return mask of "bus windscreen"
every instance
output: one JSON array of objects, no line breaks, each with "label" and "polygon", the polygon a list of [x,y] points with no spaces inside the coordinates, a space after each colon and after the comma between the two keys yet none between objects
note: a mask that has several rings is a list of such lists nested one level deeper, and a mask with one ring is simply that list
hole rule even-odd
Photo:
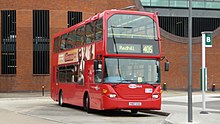
[{"label": "bus windscreen", "polygon": [[155,55],[159,54],[159,45],[155,21],[151,18],[147,16],[137,15],[120,14],[116,14],[109,18],[108,23],[108,30],[107,47],[107,51],[108,53],[117,54],[140,54]]}]

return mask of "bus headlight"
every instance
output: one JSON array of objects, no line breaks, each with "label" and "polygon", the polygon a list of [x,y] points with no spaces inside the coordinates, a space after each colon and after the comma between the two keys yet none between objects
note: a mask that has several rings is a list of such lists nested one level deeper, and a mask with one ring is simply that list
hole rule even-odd
[{"label": "bus headlight", "polygon": [[114,98],[118,96],[115,94],[109,94],[110,99],[111,98]]},{"label": "bus headlight", "polygon": [[154,94],[153,93],[152,98],[156,99],[160,97],[159,96],[158,94]]}]

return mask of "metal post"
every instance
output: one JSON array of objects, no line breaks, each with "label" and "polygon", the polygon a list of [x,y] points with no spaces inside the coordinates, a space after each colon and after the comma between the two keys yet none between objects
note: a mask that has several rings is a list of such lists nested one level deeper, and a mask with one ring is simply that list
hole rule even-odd
[{"label": "metal post", "polygon": [[45,88],[43,84],[42,89],[42,96],[44,96],[44,88]]},{"label": "metal post", "polygon": [[192,120],[192,0],[189,0],[189,10],[188,25],[188,36],[189,40],[188,45],[188,122],[192,122],[193,118]]},{"label": "metal post", "polygon": [[167,90],[167,86],[166,83],[163,83],[163,90],[166,91]]},{"label": "metal post", "polygon": [[202,32],[202,112],[201,110],[200,114],[208,114],[205,110],[206,106],[205,97],[205,63],[206,65],[205,60],[205,32]]},{"label": "metal post", "polygon": [[212,84],[212,90],[214,93],[215,89],[215,84]]}]

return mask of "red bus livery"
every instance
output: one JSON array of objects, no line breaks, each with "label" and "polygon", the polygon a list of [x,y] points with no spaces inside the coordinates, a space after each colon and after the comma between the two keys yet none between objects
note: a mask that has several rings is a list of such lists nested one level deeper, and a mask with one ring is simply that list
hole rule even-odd
[{"label": "red bus livery", "polygon": [[[157,110],[161,109],[161,97],[160,74],[161,46],[157,13],[152,13],[135,11],[119,10],[107,10],[67,29],[55,35],[52,42],[52,48],[53,48],[51,64],[51,98],[56,101],[58,101],[61,106],[65,103],[84,107],[88,113],[91,109],[103,110],[124,109],[130,110],[134,113],[144,109],[153,110]],[[167,62],[164,67],[168,67]]]}]

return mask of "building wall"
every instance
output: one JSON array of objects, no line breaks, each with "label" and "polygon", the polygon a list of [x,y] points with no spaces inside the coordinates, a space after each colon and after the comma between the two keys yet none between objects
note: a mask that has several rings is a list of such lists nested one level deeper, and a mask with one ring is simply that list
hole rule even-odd
[{"label": "building wall", "polygon": [[[166,32],[162,31],[161,30],[162,40],[162,49],[163,55],[164,55],[169,59],[170,63],[170,68],[169,72],[164,72],[162,69],[162,83],[166,83],[167,85],[167,89],[174,89],[187,90],[188,86],[188,45],[187,43],[188,39],[175,36]],[[212,48],[206,48],[206,66],[208,70],[208,89],[212,89],[212,84],[216,84],[216,89],[220,89],[220,66],[217,65],[220,61],[220,50],[219,52],[220,46],[220,28],[219,28],[213,32],[213,43]],[[199,38],[193,38],[192,55],[192,86],[194,90],[199,90],[200,88],[200,69],[202,65],[202,60],[201,55],[202,57],[201,41],[201,37],[197,37]]]},{"label": "building wall", "polygon": [[[115,8],[116,9],[125,7],[131,5],[135,5],[138,0],[102,0],[104,1],[96,0],[27,0],[19,0],[15,1],[1,0],[0,3],[0,10],[16,10],[16,14],[17,18],[16,22],[17,32],[17,40],[16,44],[17,52],[17,71],[15,75],[6,75],[0,74],[0,92],[28,91],[40,91],[43,84],[45,86],[46,90],[50,90],[50,75],[33,75],[33,23],[32,10],[49,10],[50,16],[50,39],[56,33],[66,28],[67,26],[67,11],[79,11],[83,13],[83,21],[96,13],[102,12],[103,10]],[[188,39],[174,36],[164,31],[161,31],[162,39],[162,50],[163,54],[169,59],[170,63],[170,72],[163,72],[163,61],[161,70],[162,74],[162,83],[167,83],[167,89],[177,89],[186,90],[188,85],[188,45],[187,43]],[[213,41],[213,48],[207,48],[206,59],[208,70],[208,87],[211,88],[212,83],[216,83],[216,88],[220,89],[220,67],[216,64],[220,63],[219,48],[220,50],[220,33],[219,29],[215,31]],[[201,66],[201,37],[193,40],[193,61],[192,70],[193,78],[192,82],[193,86],[193,89],[199,89],[200,87],[199,70]],[[0,29],[0,35],[1,33],[1,27]],[[1,61],[1,55],[0,58]]]},{"label": "building wall", "polygon": [[[67,28],[67,11],[78,11],[83,13],[83,20],[84,20],[93,15],[107,9],[117,9],[125,7],[131,5],[135,5],[134,0],[106,0],[102,1],[98,0],[16,0],[18,1],[0,0],[0,10],[16,10],[16,23],[17,33],[16,31],[17,37],[16,43],[17,59],[17,71],[15,75],[6,75],[0,74],[0,92],[28,91],[41,91],[41,86],[45,86],[46,90],[50,90],[50,75],[33,75],[33,19],[32,14],[33,16],[32,10],[49,10],[50,30],[50,39],[56,33],[66,28]],[[1,29],[0,32],[1,35]],[[0,59],[1,60],[1,55]]]}]

